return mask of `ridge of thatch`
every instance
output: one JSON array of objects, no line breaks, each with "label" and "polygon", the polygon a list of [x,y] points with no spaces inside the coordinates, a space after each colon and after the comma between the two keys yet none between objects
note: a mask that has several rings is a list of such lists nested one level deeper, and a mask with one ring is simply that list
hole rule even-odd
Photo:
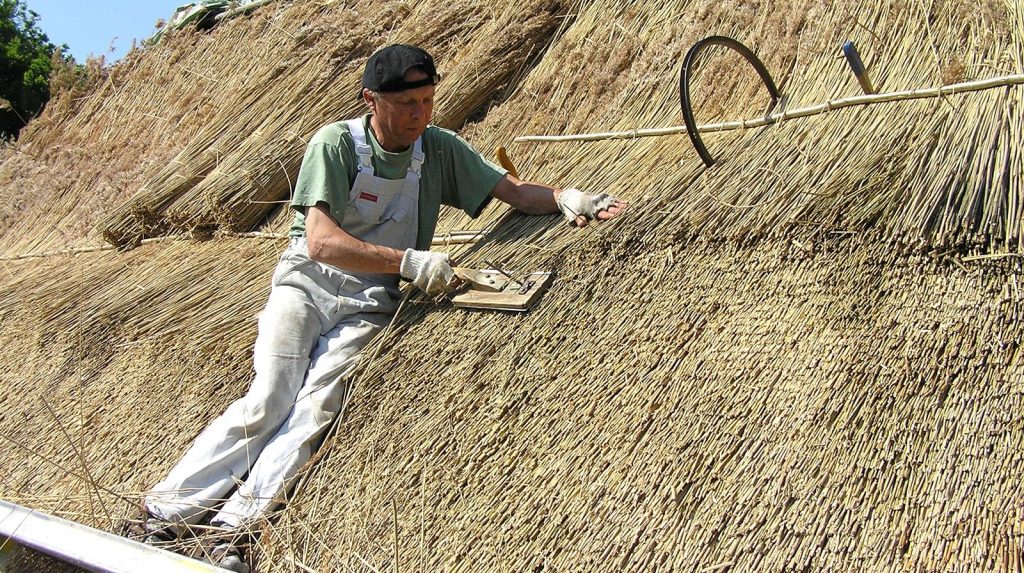
[{"label": "ridge of thatch", "polygon": [[[358,374],[347,413],[255,550],[262,570],[829,570],[1017,570],[1021,564],[1022,297],[1019,243],[1022,135],[1020,87],[831,113],[764,129],[705,136],[719,163],[707,170],[682,135],[629,141],[508,145],[516,135],[626,129],[678,124],[677,65],[692,42],[713,33],[735,36],[760,54],[794,108],[859,92],[837,52],[842,40],[855,40],[881,90],[909,89],[1018,73],[1024,68],[1024,8],[1013,2],[902,4],[876,2],[719,3],[595,1],[569,3],[448,6],[425,1],[381,5],[397,39],[425,40],[434,19],[453,30],[432,46],[451,67],[445,88],[476,102],[492,101],[493,80],[474,76],[484,55],[507,44],[540,59],[495,71],[510,88],[463,134],[482,150],[505,144],[525,177],[617,193],[631,202],[627,215],[605,225],[572,231],[553,217],[524,217],[495,206],[478,222],[448,212],[438,230],[485,228],[485,240],[451,250],[466,265],[495,260],[514,270],[553,269],[558,279],[536,308],[524,315],[472,312],[413,296]],[[112,530],[135,496],[162,476],[206,422],[245,390],[256,323],[281,241],[219,237],[212,240],[149,243],[127,252],[102,251],[7,262],[0,305],[0,370],[11,388],[0,407],[0,453],[14,462],[0,483],[0,497]],[[308,94],[261,98],[320,67],[272,67],[303,41],[344,46],[316,95],[344,107],[359,60],[392,32],[369,24],[369,3],[294,2],[132,55],[75,117],[45,117],[0,164],[0,191],[34,210],[32,219],[7,202],[2,243],[8,254],[91,243],[90,226],[134,203],[137,184],[190,173],[214,147],[224,155],[211,169],[162,209],[157,230],[174,229],[173,209],[219,224],[206,197],[237,201],[247,192],[228,174],[249,167],[270,193],[276,160],[295,152],[281,125],[314,129],[328,103],[297,119],[292,108]],[[742,61],[719,51],[706,60],[695,87],[700,121],[728,120],[764,112],[762,88]],[[184,68],[209,75],[213,100],[170,79],[161,93],[141,78]],[[131,184],[107,189],[128,135],[143,147]],[[248,90],[256,107],[284,101],[278,110],[199,111]],[[500,22],[544,30],[545,42],[502,44]],[[178,127],[148,117],[152,104],[182,115]],[[367,26],[362,35],[333,28],[345,12]],[[64,183],[40,199],[18,188],[39,189],[41,177]],[[73,209],[104,188],[101,210]],[[263,230],[280,230],[288,216],[271,214]],[[90,152],[98,168],[70,174]],[[248,131],[220,133],[213,126],[248,125]],[[273,57],[240,47],[244,36]],[[403,22],[427,23],[420,36]],[[159,168],[176,153],[183,164]],[[132,108],[137,122],[116,114]]]}]

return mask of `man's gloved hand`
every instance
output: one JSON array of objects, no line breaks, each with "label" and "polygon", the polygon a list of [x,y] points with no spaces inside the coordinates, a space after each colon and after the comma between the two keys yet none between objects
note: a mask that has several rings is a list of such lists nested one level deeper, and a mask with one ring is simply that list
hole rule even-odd
[{"label": "man's gloved hand", "polygon": [[594,194],[588,193],[572,188],[561,190],[557,200],[557,205],[569,224],[574,224],[579,216],[589,220],[596,220],[598,212],[605,211],[618,202],[616,198],[606,193]]},{"label": "man's gloved hand", "polygon": [[444,253],[407,249],[404,253],[400,266],[400,272],[401,276],[411,281],[414,285],[430,295],[434,295],[451,290],[454,277],[454,272],[449,263],[448,255]]}]

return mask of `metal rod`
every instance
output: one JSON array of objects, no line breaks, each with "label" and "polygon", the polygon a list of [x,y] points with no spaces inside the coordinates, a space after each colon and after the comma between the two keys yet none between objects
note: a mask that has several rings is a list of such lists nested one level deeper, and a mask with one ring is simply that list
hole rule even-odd
[{"label": "metal rod", "polygon": [[751,50],[741,43],[730,37],[714,35],[705,38],[695,43],[686,54],[685,59],[680,71],[679,89],[682,115],[687,128],[686,132],[698,154],[708,167],[714,166],[715,161],[704,144],[700,136],[700,130],[696,122],[692,109],[692,99],[690,93],[690,85],[693,74],[693,68],[701,52],[708,46],[721,46],[729,48],[737,52],[753,66],[767,89],[771,98],[771,108],[775,109],[781,95],[773,79],[767,69],[761,61]]},{"label": "metal rod", "polygon": [[135,573],[141,571],[190,571],[202,573],[228,573],[225,569],[82,525],[71,521],[0,500],[0,540],[12,540],[19,545],[54,557],[62,561],[90,571],[101,573]]},{"label": "metal rod", "polygon": [[848,41],[843,44],[842,49],[848,64],[865,94],[874,94],[876,91],[871,82],[860,55],[853,41]]}]

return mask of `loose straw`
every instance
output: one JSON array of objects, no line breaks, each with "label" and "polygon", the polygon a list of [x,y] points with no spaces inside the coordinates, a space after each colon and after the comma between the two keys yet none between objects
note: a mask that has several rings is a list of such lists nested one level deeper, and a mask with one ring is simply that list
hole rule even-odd
[{"label": "loose straw", "polygon": [[[782,122],[786,120],[814,116],[837,109],[871,104],[941,97],[962,93],[979,91],[1024,83],[1024,73],[937,87],[858,96],[836,99],[820,104],[772,114],[759,118],[700,125],[698,132],[715,132],[754,128]],[[662,128],[636,129],[625,131],[556,136],[552,135],[537,135],[523,136],[513,139],[514,143],[545,142],[595,141],[613,139],[622,139],[679,134],[687,131],[685,125]]]}]

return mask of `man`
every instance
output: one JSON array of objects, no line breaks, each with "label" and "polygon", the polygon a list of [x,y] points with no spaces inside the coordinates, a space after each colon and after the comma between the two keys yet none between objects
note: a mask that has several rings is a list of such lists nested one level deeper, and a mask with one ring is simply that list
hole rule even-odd
[{"label": "man", "polygon": [[[321,436],[341,410],[348,375],[362,348],[390,321],[400,301],[399,276],[432,295],[452,289],[454,279],[447,255],[428,251],[442,202],[477,217],[493,196],[528,214],[564,213],[570,222],[580,226],[617,216],[627,205],[612,197],[522,181],[487,161],[454,133],[429,125],[438,75],[429,53],[409,45],[391,45],[373,54],[366,63],[361,96],[371,113],[359,119],[325,126],[309,141],[291,206],[297,211],[289,245],[275,269],[268,303],[260,318],[254,353],[255,378],[247,394],[207,427],[164,481],[156,485],[144,500],[145,515],[130,527],[129,535],[148,542],[169,542],[223,501],[209,523],[229,533],[242,532],[281,501]],[[229,535],[220,537],[205,557],[216,564],[235,571],[248,571],[239,543]]]}]

